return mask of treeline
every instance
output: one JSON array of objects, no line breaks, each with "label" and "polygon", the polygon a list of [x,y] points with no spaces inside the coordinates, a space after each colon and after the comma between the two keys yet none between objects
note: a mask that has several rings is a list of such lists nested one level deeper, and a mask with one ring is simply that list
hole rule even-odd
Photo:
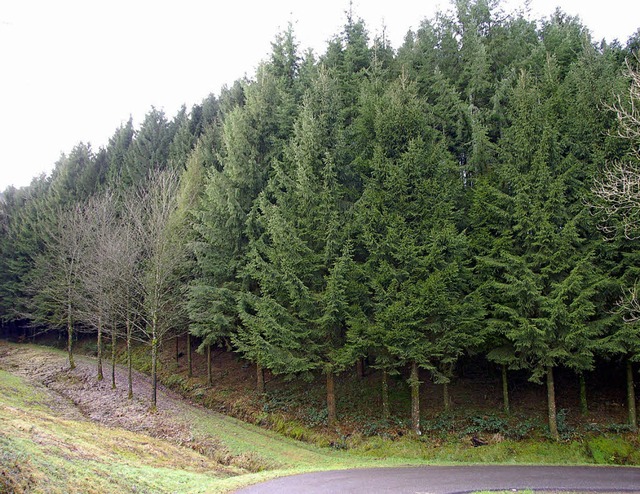
[{"label": "treeline", "polygon": [[425,21],[395,50],[382,35],[371,39],[364,23],[349,13],[343,28],[320,56],[300,51],[291,28],[276,37],[270,55],[252,79],[240,80],[171,119],[153,108],[137,130],[130,121],[115,131],[107,146],[96,151],[82,142],[58,161],[51,176],[36,177],[28,188],[4,190],[1,209],[0,312],[4,320],[68,333],[70,365],[74,331],[91,331],[102,337],[144,340],[151,348],[154,380],[158,346],[170,335],[196,336],[204,351],[222,342],[256,365],[258,389],[264,393],[264,370],[286,375],[325,376],[329,424],[337,420],[333,377],[365,358],[381,375],[382,415],[390,416],[387,377],[405,370],[410,374],[413,431],[420,433],[419,368],[445,387],[444,408],[448,407],[447,387],[461,359],[480,354],[503,367],[504,408],[508,411],[508,370],[526,369],[534,382],[547,382],[550,433],[557,438],[554,368],[572,368],[582,383],[598,357],[626,361],[630,423],[636,427],[633,363],[640,359],[640,331],[624,302],[638,275],[638,247],[621,223],[627,219],[606,196],[606,174],[614,163],[637,163],[638,134],[633,135],[633,94],[629,92],[640,32],[625,44],[594,41],[580,21],[559,11],[542,20],[531,20],[521,13],[506,13],[491,0],[457,0],[452,11]]}]

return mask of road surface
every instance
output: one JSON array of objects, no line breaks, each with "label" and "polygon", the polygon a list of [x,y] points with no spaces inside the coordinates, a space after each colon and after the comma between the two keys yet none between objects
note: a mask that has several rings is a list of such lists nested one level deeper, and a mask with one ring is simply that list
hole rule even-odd
[{"label": "road surface", "polygon": [[517,466],[429,466],[419,467],[364,469],[320,472],[284,477],[258,484],[236,491],[236,494],[331,494],[374,494],[383,493],[406,494],[441,494],[464,493],[482,490],[509,490],[515,492],[526,489],[538,490],[550,492],[564,491],[577,492],[640,493],[640,468],[620,467]]}]

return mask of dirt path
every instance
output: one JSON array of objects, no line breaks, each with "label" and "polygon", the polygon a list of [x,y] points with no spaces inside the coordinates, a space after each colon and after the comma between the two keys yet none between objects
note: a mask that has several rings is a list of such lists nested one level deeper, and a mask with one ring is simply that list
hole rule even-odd
[{"label": "dirt path", "polygon": [[159,386],[157,401],[157,411],[150,411],[151,382],[148,377],[136,372],[133,375],[133,385],[134,399],[128,400],[127,369],[116,365],[116,390],[111,387],[111,366],[109,362],[104,363],[105,380],[97,381],[97,360],[86,357],[76,356],[76,369],[70,370],[67,362],[66,355],[62,353],[41,350],[36,346],[12,345],[0,341],[0,368],[23,377],[35,385],[45,387],[54,392],[54,401],[47,405],[65,418],[90,420],[109,427],[118,427],[185,445],[194,439],[188,425],[177,419],[180,415],[183,398]]}]

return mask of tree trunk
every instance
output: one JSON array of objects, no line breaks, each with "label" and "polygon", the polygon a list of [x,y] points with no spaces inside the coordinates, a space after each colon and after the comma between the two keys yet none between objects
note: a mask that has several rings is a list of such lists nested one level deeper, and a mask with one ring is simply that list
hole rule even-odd
[{"label": "tree trunk", "polygon": [[206,347],[207,363],[207,382],[209,386],[212,386],[212,358],[211,345],[207,345]]},{"label": "tree trunk", "polygon": [[68,357],[70,369],[75,369],[76,366],[74,361],[72,349],[73,343],[73,326],[70,312],[69,312],[67,316],[67,320],[68,342],[67,341],[68,349]]},{"label": "tree trunk", "polygon": [[356,370],[357,376],[360,380],[364,378],[364,361],[361,357],[356,360]]},{"label": "tree trunk", "polygon": [[116,361],[117,339],[117,333],[115,323],[112,328],[111,341],[111,365],[112,389],[116,389]]},{"label": "tree trunk", "polygon": [[555,396],[555,392],[553,372],[553,367],[549,366],[548,365],[546,374],[547,376],[547,387],[548,409],[548,414],[549,430],[553,439],[557,441],[559,440],[559,435],[557,423],[557,418]]},{"label": "tree trunk", "polygon": [[260,363],[256,363],[257,382],[256,387],[258,393],[260,394],[264,394],[266,390],[265,383],[264,374],[264,370],[261,364]]},{"label": "tree trunk", "polygon": [[420,386],[418,367],[417,362],[413,361],[411,365],[411,373],[409,383],[411,390],[411,410],[412,430],[417,436],[421,435],[420,422],[420,402],[419,398]]},{"label": "tree trunk", "polygon": [[191,339],[191,335],[188,331],[187,334],[187,351],[188,373],[188,378],[191,378],[193,374],[192,370],[192,366]]},{"label": "tree trunk", "polygon": [[502,385],[503,403],[503,407],[505,414],[509,415],[510,413],[509,395],[508,386],[508,373],[506,364],[501,364],[502,378]]},{"label": "tree trunk", "polygon": [[132,347],[131,349],[132,332],[131,323],[127,315],[126,328],[127,333],[126,338],[127,356],[128,378],[128,398],[130,401],[133,397],[132,359]]},{"label": "tree trunk", "polygon": [[383,369],[382,374],[382,414],[384,419],[388,419],[390,416],[389,395],[388,386],[388,373],[386,369]]},{"label": "tree trunk", "polygon": [[152,410],[157,410],[157,361],[158,347],[158,343],[157,339],[155,335],[155,331],[154,329],[152,340]]},{"label": "tree trunk", "polygon": [[102,329],[101,318],[99,318],[98,321],[97,344],[97,380],[102,382],[103,378],[102,354]]},{"label": "tree trunk", "polygon": [[175,357],[176,363],[179,363],[179,338],[177,335],[175,338]]},{"label": "tree trunk", "polygon": [[629,424],[632,430],[632,431],[636,432],[638,430],[637,425],[637,420],[636,401],[634,385],[633,366],[631,361],[628,358],[626,364],[627,386],[627,397],[629,417]]},{"label": "tree trunk", "polygon": [[580,410],[583,417],[588,415],[588,405],[586,389],[586,380],[584,374],[581,372],[579,375],[580,400]]},{"label": "tree trunk", "polygon": [[328,371],[326,376],[327,398],[327,414],[328,425],[331,426],[335,425],[337,421],[336,407],[335,394],[334,379],[334,375],[332,371]]},{"label": "tree trunk", "polygon": [[449,388],[448,383],[444,383],[443,386],[443,392],[444,410],[445,412],[449,412],[451,407],[450,404]]}]

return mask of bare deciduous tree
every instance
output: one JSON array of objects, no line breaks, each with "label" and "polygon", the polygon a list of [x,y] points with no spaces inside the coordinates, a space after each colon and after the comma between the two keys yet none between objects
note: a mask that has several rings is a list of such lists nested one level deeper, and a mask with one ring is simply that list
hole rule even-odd
[{"label": "bare deciduous tree", "polygon": [[23,315],[37,325],[44,325],[55,328],[65,328],[67,332],[67,347],[70,369],[76,368],[72,351],[75,326],[81,316],[80,308],[82,304],[80,288],[82,271],[81,266],[83,257],[86,253],[87,235],[87,225],[85,212],[82,204],[77,204],[68,209],[59,208],[52,213],[52,223],[45,226],[43,240],[45,248],[42,254],[36,258],[34,268],[29,276],[28,289],[32,296],[28,304],[28,313]]},{"label": "bare deciduous tree", "polygon": [[608,108],[616,114],[619,125],[618,132],[619,137],[628,140],[632,143],[631,154],[627,160],[613,162],[606,167],[602,178],[597,180],[593,189],[596,196],[599,200],[593,207],[604,215],[607,221],[602,227],[604,232],[608,235],[612,235],[621,229],[623,234],[629,239],[637,239],[640,235],[640,85],[640,72],[634,70],[628,61],[627,72],[631,81],[628,97],[619,96],[616,104]]},{"label": "bare deciduous tree", "polygon": [[107,193],[91,197],[84,205],[84,214],[86,226],[86,251],[81,260],[81,277],[82,303],[81,317],[86,325],[97,330],[97,380],[103,380],[102,357],[102,342],[103,328],[112,322],[113,316],[113,308],[111,302],[115,288],[111,276],[112,272],[110,268],[111,260],[107,251],[116,216],[116,212],[113,195],[107,191]]},{"label": "bare deciduous tree", "polygon": [[153,171],[144,187],[139,188],[126,204],[128,215],[133,225],[133,232],[141,246],[141,269],[136,271],[138,289],[140,294],[138,307],[136,311],[139,318],[138,323],[140,330],[151,347],[152,371],[152,407],[156,408],[157,398],[157,373],[158,349],[165,338],[173,331],[174,323],[181,315],[181,302],[175,288],[182,286],[178,279],[181,265],[186,254],[186,245],[180,234],[180,223],[176,215],[179,180],[177,174],[171,171]]},{"label": "bare deciduous tree", "polygon": [[[102,380],[102,335],[105,329],[109,327],[111,339],[111,375],[112,387],[116,388],[115,373],[116,345],[119,332],[128,335],[129,350],[131,331],[124,332],[122,322],[131,320],[127,308],[131,306],[130,299],[133,292],[132,285],[139,248],[135,242],[136,238],[132,231],[129,221],[120,214],[118,200],[111,191],[90,198],[85,207],[87,222],[87,252],[83,260],[83,291],[85,303],[82,317],[87,325],[96,329],[98,336],[98,379]],[[131,325],[125,324],[129,329]]]}]

